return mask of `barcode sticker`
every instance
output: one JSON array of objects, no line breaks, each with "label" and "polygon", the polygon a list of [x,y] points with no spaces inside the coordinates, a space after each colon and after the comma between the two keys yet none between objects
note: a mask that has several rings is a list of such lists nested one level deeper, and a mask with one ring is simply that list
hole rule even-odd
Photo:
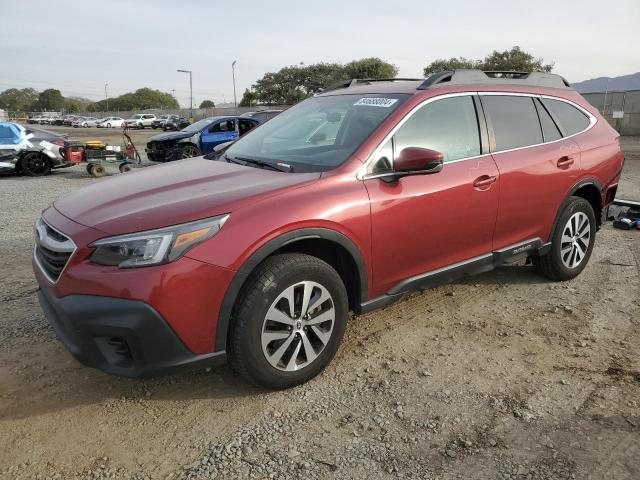
[{"label": "barcode sticker", "polygon": [[391,98],[366,97],[365,97],[358,100],[353,106],[373,106],[378,107],[389,108],[399,100]]}]

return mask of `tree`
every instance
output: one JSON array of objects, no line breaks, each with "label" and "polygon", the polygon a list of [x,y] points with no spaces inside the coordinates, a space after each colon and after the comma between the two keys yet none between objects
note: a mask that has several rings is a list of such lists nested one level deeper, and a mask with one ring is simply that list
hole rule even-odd
[{"label": "tree", "polygon": [[480,68],[480,61],[467,59],[463,57],[457,57],[459,58],[441,59],[437,59],[428,66],[424,68],[424,75],[427,76],[432,73],[440,71],[463,69],[473,69]]},{"label": "tree", "polygon": [[209,100],[205,100],[203,101],[202,101],[199,107],[201,109],[211,108],[215,108],[215,104],[213,101]]},{"label": "tree", "polygon": [[253,105],[257,103],[257,95],[249,89],[245,89],[244,93],[241,100],[239,104],[240,107],[250,107]]},{"label": "tree", "polygon": [[347,79],[352,78],[367,79],[365,78],[376,79],[395,78],[398,72],[397,67],[380,59],[375,57],[372,57],[350,62],[344,66],[344,75]]},{"label": "tree", "polygon": [[502,52],[494,51],[481,60],[473,60],[462,57],[446,59],[437,59],[423,69],[425,76],[438,71],[461,69],[478,69],[488,71],[510,71],[529,72],[536,71],[549,72],[553,70],[554,63],[545,64],[543,58],[535,58],[533,55],[521,50],[519,46],[515,46],[508,50]]},{"label": "tree", "polygon": [[65,104],[65,99],[61,94],[60,90],[56,89],[46,89],[39,94],[37,104],[37,108],[44,111],[61,111]]},{"label": "tree", "polygon": [[27,111],[35,109],[38,99],[38,92],[32,88],[27,88],[21,89],[11,88],[0,93],[0,108],[9,111]]},{"label": "tree", "polygon": [[514,46],[511,50],[506,50],[502,52],[494,51],[490,55],[486,57],[483,63],[483,70],[496,70],[500,71],[509,70],[523,72],[537,71],[548,72],[552,71],[554,63],[544,64],[543,58],[536,58],[532,55],[522,50],[518,46]]},{"label": "tree", "polygon": [[159,109],[178,109],[179,105],[176,99],[170,94],[144,87],[133,92],[126,93],[120,96],[101,101],[93,103],[89,107],[91,111],[107,111],[107,104],[109,110],[117,110],[121,111],[132,110]]},{"label": "tree", "polygon": [[335,83],[352,78],[393,78],[397,73],[397,67],[377,58],[366,58],[357,61],[353,61],[345,65],[337,63],[322,63],[307,65],[299,65],[283,67],[280,71],[267,73],[252,86],[251,92],[246,91],[241,102],[241,107],[251,103],[272,104],[292,104],[310,96]]}]

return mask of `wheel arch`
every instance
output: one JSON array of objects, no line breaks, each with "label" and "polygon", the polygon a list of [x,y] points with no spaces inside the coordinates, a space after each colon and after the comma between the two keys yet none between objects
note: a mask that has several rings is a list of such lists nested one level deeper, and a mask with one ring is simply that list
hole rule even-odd
[{"label": "wheel arch", "polygon": [[580,181],[573,186],[563,200],[558,209],[548,239],[549,243],[557,226],[557,224],[559,219],[566,204],[570,197],[575,196],[583,198],[591,204],[595,214],[596,220],[596,229],[599,229],[602,223],[602,197],[603,185],[596,179],[592,178],[588,178]]},{"label": "wheel arch", "polygon": [[368,293],[368,279],[366,265],[358,247],[345,235],[334,230],[326,228],[305,228],[285,233],[267,242],[256,250],[243,264],[236,273],[229,286],[220,309],[216,328],[215,347],[216,351],[226,350],[228,334],[231,322],[231,316],[237,299],[249,276],[263,261],[275,254],[290,252],[310,254],[325,261],[335,269],[344,281],[349,299],[349,308],[357,312],[361,304],[366,300]]}]

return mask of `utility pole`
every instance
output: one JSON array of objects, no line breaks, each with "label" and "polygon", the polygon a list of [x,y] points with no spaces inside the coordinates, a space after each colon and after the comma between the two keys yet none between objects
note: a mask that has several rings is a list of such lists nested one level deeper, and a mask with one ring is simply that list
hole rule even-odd
[{"label": "utility pole", "polygon": [[236,91],[235,72],[235,66],[237,62],[235,59],[232,63],[232,75],[233,81],[234,101],[235,112],[237,115],[238,111],[237,109],[238,107],[237,102]]},{"label": "utility pole", "polygon": [[189,75],[190,89],[190,117],[192,121],[194,116],[193,113],[193,100],[192,79],[192,71],[190,70],[186,70],[178,69],[177,72],[184,73],[188,73]]},{"label": "utility pole", "polygon": [[105,91],[106,109],[107,113],[109,111],[108,102],[107,85],[108,87],[109,83],[105,83],[104,87]]}]

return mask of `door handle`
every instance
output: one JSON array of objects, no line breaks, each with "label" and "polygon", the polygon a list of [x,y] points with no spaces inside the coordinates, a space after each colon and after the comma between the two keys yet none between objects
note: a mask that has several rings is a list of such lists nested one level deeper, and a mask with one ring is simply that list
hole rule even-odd
[{"label": "door handle", "polygon": [[565,156],[564,156],[559,159],[558,158],[557,164],[556,164],[558,168],[564,168],[568,167],[574,163],[574,161],[573,157]]},{"label": "door handle", "polygon": [[475,180],[473,184],[474,188],[479,189],[486,189],[490,187],[497,180],[497,176],[494,176],[484,175],[479,177]]}]

